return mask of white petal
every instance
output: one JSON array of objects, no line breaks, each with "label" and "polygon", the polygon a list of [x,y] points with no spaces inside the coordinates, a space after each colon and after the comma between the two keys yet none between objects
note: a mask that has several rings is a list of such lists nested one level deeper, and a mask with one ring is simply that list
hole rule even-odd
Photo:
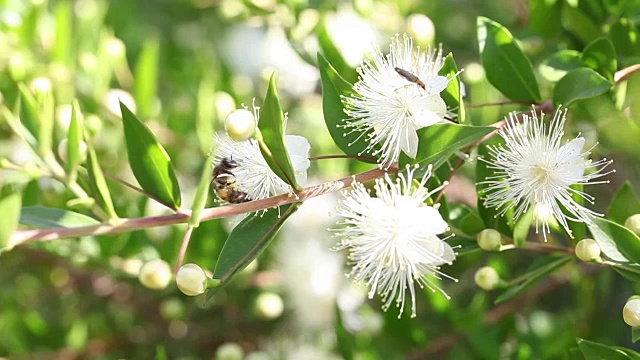
[{"label": "white petal", "polygon": [[309,159],[305,156],[294,155],[290,155],[290,160],[292,164],[294,171],[299,172],[306,172],[306,170],[310,167],[310,163]]},{"label": "white petal", "polygon": [[446,77],[442,76],[427,76],[421,79],[425,84],[430,94],[438,94],[444,90],[448,85],[449,81]]},{"label": "white petal", "polygon": [[443,251],[442,257],[448,264],[452,263],[455,259],[456,257],[455,252],[454,252],[452,247],[447,243],[443,241],[443,245],[444,253]]},{"label": "white petal", "polygon": [[419,140],[416,130],[412,124],[408,123],[405,127],[401,129],[401,132],[399,140],[399,145],[402,151],[406,153],[412,159],[416,157],[417,153],[418,146]]},{"label": "white petal", "polygon": [[558,153],[561,158],[559,162],[564,168],[566,172],[566,178],[568,183],[572,183],[583,176],[586,165],[586,161],[582,158],[581,153],[585,143],[585,139],[581,137],[580,138],[576,138],[570,141],[559,149]]},{"label": "white petal", "polygon": [[307,172],[305,171],[297,171],[294,173],[296,182],[300,185],[303,186],[306,184],[307,180]]},{"label": "white petal", "polygon": [[441,234],[448,230],[448,224],[444,220],[439,212],[434,208],[430,206],[422,206],[417,209],[416,217],[419,217],[422,221],[423,226],[430,232],[434,234]]},{"label": "white petal", "polygon": [[285,143],[287,147],[288,151],[290,155],[308,156],[311,147],[309,142],[305,137],[296,135],[285,135]]},{"label": "white petal", "polygon": [[410,119],[415,125],[417,130],[418,129],[429,126],[437,123],[443,121],[443,118],[446,114],[446,104],[439,96],[435,95],[436,96],[428,96],[421,100],[421,103],[415,106],[411,109],[412,115]]}]

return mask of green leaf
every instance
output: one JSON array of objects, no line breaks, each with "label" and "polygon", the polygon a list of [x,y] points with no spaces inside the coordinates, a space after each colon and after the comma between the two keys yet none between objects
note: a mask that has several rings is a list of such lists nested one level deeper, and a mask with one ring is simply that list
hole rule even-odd
[{"label": "green leaf", "polygon": [[58,2],[55,11],[55,45],[53,51],[53,58],[60,63],[66,65],[70,64],[72,57],[75,52],[72,50],[73,18],[73,1],[68,0]]},{"label": "green leaf", "polygon": [[189,226],[196,228],[200,223],[200,214],[206,205],[207,200],[212,179],[212,163],[215,158],[215,153],[211,152],[203,165],[201,178],[195,195],[191,209],[191,216],[189,220]]},{"label": "green leaf", "polygon": [[401,152],[400,161],[401,168],[408,164],[418,163],[424,165],[422,173],[427,169],[426,165],[432,164],[435,170],[444,163],[458,150],[470,145],[496,129],[495,127],[487,127],[464,125],[449,123],[438,123],[418,130],[419,143],[416,158],[412,159],[405,154]]},{"label": "green leaf", "polygon": [[[295,179],[295,175],[287,149],[285,141],[284,116],[277,94],[275,79],[275,75],[272,75],[267,92],[260,110],[260,118],[258,122],[258,127],[262,137],[262,141],[260,145],[260,149],[267,163],[271,169],[276,174],[286,183],[299,190],[301,189]],[[263,145],[267,145],[265,149]]]},{"label": "green leaf", "polygon": [[18,84],[20,95],[20,107],[19,116],[21,122],[34,137],[39,138],[39,122],[38,105],[35,98],[30,91],[23,83]]},{"label": "green leaf", "polygon": [[634,233],[625,227],[609,220],[600,218],[593,218],[594,225],[587,224],[594,240],[596,240],[600,246],[603,253],[612,260],[618,262],[625,262],[640,263],[640,238]]},{"label": "green leaf", "polygon": [[531,207],[526,213],[522,214],[516,222],[514,227],[513,234],[513,239],[514,243],[518,248],[524,245],[528,237],[529,232],[533,219],[533,207]]},{"label": "green leaf", "polygon": [[551,82],[557,82],[571,70],[583,67],[582,54],[574,50],[562,50],[553,54],[543,61],[539,68],[541,74],[543,78]]},{"label": "green leaf", "polygon": [[569,5],[567,6],[563,6],[563,9],[561,17],[562,25],[565,29],[574,35],[585,45],[600,36],[600,30],[598,27],[581,9]]},{"label": "green leaf", "polygon": [[331,63],[336,69],[338,73],[345,77],[350,82],[355,82],[358,78],[357,72],[348,64],[336,46],[327,29],[326,21],[327,17],[325,15],[317,27],[317,32],[318,40],[322,53]]},{"label": "green leaf", "polygon": [[24,207],[20,213],[20,224],[41,228],[53,228],[60,227],[69,228],[85,226],[97,225],[101,223],[95,219],[85,215],[67,210],[63,209],[40,206],[27,206],[29,207]]},{"label": "green leaf", "polygon": [[213,71],[206,71],[201,80],[198,88],[197,97],[197,113],[195,127],[200,146],[201,151],[205,153],[209,152],[214,132],[214,125],[217,121],[217,113],[215,110],[215,106],[211,101],[216,98],[214,75],[213,77]]},{"label": "green leaf", "polygon": [[637,353],[631,350],[597,343],[578,338],[577,341],[579,348],[586,360],[623,360],[636,359],[640,358],[640,354]]},{"label": "green leaf", "polygon": [[449,213],[449,221],[451,226],[469,235],[475,235],[485,229],[484,222],[475,209],[473,209],[465,205],[458,204],[454,204]]},{"label": "green leaf", "polygon": [[482,62],[488,81],[505,96],[512,100],[537,102],[541,100],[538,84],[530,61],[526,56],[510,32],[500,24],[485,17],[478,17],[477,21],[479,49]]},{"label": "green leaf", "polygon": [[556,106],[562,105],[566,107],[578,100],[591,98],[607,92],[614,85],[592,69],[586,68],[580,68],[570,71],[555,85],[553,99]]},{"label": "green leaf", "polygon": [[8,243],[11,236],[18,227],[21,206],[22,204],[21,192],[13,185],[4,185],[0,191],[0,214],[2,214],[2,221],[0,221],[0,252],[11,248],[11,244]]},{"label": "green leaf", "polygon": [[173,209],[177,209],[181,203],[181,198],[179,186],[169,155],[157,140],[151,131],[128,109],[124,103],[120,102],[127,152],[131,169],[135,177],[142,188],[159,202]]},{"label": "green leaf", "polygon": [[79,105],[76,99],[72,105],[72,110],[67,137],[67,158],[65,164],[65,169],[68,174],[75,174],[76,168],[80,161],[80,143],[83,137],[83,128],[81,122]]},{"label": "green leaf", "polygon": [[617,62],[615,50],[612,43],[608,38],[600,37],[586,46],[583,52],[582,59],[584,65],[596,71],[605,78],[610,81],[614,81],[614,75],[617,69]]},{"label": "green leaf", "polygon": [[640,283],[640,265],[627,262],[624,263],[616,262],[616,265],[613,266],[614,270],[627,279],[636,283]]},{"label": "green leaf", "polygon": [[551,38],[559,34],[561,29],[560,24],[560,10],[562,5],[562,1],[536,0],[529,0],[529,24],[532,30],[538,34],[546,38]]},{"label": "green leaf", "polygon": [[634,343],[640,340],[640,327],[632,327],[632,342]]},{"label": "green leaf", "polygon": [[100,166],[93,146],[88,146],[87,169],[89,181],[89,187],[94,197],[98,199],[98,204],[104,209],[105,209],[111,218],[118,218],[114,208],[109,190],[105,180],[104,175]]},{"label": "green leaf", "polygon": [[545,258],[531,270],[517,279],[512,281],[513,285],[508,290],[503,293],[495,300],[495,304],[503,302],[512,298],[536,282],[565,264],[572,260],[573,256],[565,256],[559,257],[549,256]]},{"label": "green leaf", "polygon": [[606,212],[607,218],[619,224],[623,225],[628,217],[640,213],[640,200],[632,187],[631,183],[627,180],[616,192],[613,197]]},{"label": "green leaf", "polygon": [[619,19],[609,27],[609,36],[613,43],[615,48],[622,56],[627,57],[640,56],[640,39],[638,36],[638,30],[633,21],[624,17]]},{"label": "green leaf", "polygon": [[466,117],[466,112],[465,110],[461,92],[460,78],[458,75],[458,70],[453,56],[450,52],[445,59],[443,65],[438,74],[447,78],[452,79],[445,90],[441,94],[441,96],[445,102],[448,109],[456,109],[458,117],[457,118],[458,123],[465,123]]},{"label": "green leaf", "polygon": [[138,111],[143,118],[148,118],[154,115],[154,109],[156,100],[157,92],[159,53],[160,48],[158,39],[154,36],[145,41],[139,58],[135,70],[134,96]]},{"label": "green leaf", "polygon": [[318,64],[321,76],[322,84],[322,94],[323,112],[326,125],[332,138],[338,147],[347,155],[374,157],[370,152],[364,152],[368,145],[365,140],[366,136],[358,132],[349,133],[344,127],[344,120],[347,116],[344,111],[344,105],[340,96],[349,96],[353,90],[353,85],[342,78],[320,53],[318,53]]},{"label": "green leaf", "polygon": [[230,282],[232,278],[263,252],[274,238],[287,219],[297,210],[300,204],[290,204],[279,207],[281,209],[273,208],[258,216],[254,214],[250,214],[235,227],[230,234],[219,256],[214,272],[213,278],[221,281],[220,285],[212,289],[208,290],[205,301],[205,305],[216,292]]}]

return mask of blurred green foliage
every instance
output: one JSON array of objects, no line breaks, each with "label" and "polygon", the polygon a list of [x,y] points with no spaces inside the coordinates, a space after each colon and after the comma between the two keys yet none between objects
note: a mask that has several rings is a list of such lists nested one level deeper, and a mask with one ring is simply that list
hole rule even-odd
[{"label": "blurred green foliage", "polygon": [[[135,183],[127,158],[119,101],[131,109],[158,139],[170,157],[185,199],[193,199],[213,133],[221,130],[223,116],[241,104],[264,98],[273,70],[281,81],[279,101],[289,114],[287,133],[308,136],[314,156],[340,153],[323,122],[320,74],[316,67],[316,51],[321,50],[340,75],[352,82],[358,79],[348,49],[384,43],[395,33],[409,32],[422,47],[437,41],[454,54],[466,91],[466,104],[492,103],[506,100],[486,79],[476,38],[476,17],[483,15],[507,27],[532,63],[543,99],[557,98],[552,87],[564,74],[579,70],[607,87],[590,99],[563,93],[573,104],[569,134],[581,132],[590,143],[602,142],[594,156],[616,158],[612,182],[589,189],[598,199],[595,208],[603,213],[618,188],[628,179],[624,193],[639,189],[640,119],[627,116],[621,109],[630,107],[640,115],[640,75],[611,90],[614,70],[640,62],[639,26],[640,4],[632,0],[605,0],[393,1],[358,0],[354,2],[285,0],[163,0],[141,1],[115,0],[0,0],[0,102],[7,110],[0,115],[0,182],[22,186],[22,205],[68,208],[88,216],[97,207],[105,210],[104,218],[130,218],[169,213],[146,197],[110,179],[95,180],[105,171]],[[398,318],[395,309],[381,313],[378,299],[365,302],[363,292],[347,287],[318,252],[327,252],[326,232],[284,228],[298,240],[322,244],[309,255],[292,241],[274,245],[214,296],[210,307],[201,308],[202,299],[186,298],[173,285],[162,291],[147,290],[135,279],[141,262],[158,257],[175,264],[186,225],[38,243],[17,247],[0,255],[0,355],[18,358],[214,358],[223,343],[238,343],[249,359],[303,359],[567,359],[598,346],[575,338],[631,348],[631,329],[622,322],[623,303],[640,288],[608,268],[571,262],[524,294],[494,306],[499,293],[479,291],[472,278],[478,267],[491,264],[506,279],[514,279],[539,267],[539,252],[517,250],[498,253],[477,252],[470,237],[458,237],[463,255],[446,271],[460,282],[442,282],[452,300],[424,289],[418,298],[418,318]],[[58,144],[69,135],[70,121],[91,145],[86,173],[78,169],[78,183],[107,184],[90,189],[97,204],[77,203],[77,194],[42,171],[33,150],[59,157]],[[186,260],[213,270],[230,228],[224,220],[203,222],[194,231]],[[314,162],[309,173],[321,182],[372,167],[366,164],[334,159]],[[511,104],[465,109],[471,125],[488,125],[500,120],[509,111],[528,107]],[[257,297],[268,290],[284,298],[284,315],[266,318]],[[8,114],[19,113],[23,124],[44,149],[31,149],[19,138]],[[301,294],[295,287],[334,279],[341,282],[334,292]],[[478,215],[459,205],[451,209],[452,224],[471,223],[477,228]],[[417,13],[431,18],[435,39],[416,30]],[[459,172],[473,182],[474,166],[466,163]],[[615,57],[598,61],[598,55],[612,50]],[[301,258],[295,271],[283,264]],[[82,122],[71,121],[73,108]],[[3,195],[0,205],[16,199]],[[299,220],[312,223],[317,214]],[[29,113],[37,110],[41,116],[34,120]]]}]

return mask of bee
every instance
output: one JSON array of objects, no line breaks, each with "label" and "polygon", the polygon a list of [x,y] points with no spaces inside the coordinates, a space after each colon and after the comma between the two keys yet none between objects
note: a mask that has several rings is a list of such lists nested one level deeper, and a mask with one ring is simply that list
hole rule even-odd
[{"label": "bee", "polygon": [[238,167],[238,163],[230,158],[224,158],[213,168],[212,181],[216,194],[222,200],[235,204],[251,201],[251,199],[248,194],[238,189],[236,185],[236,180],[232,170]]},{"label": "bee", "polygon": [[417,76],[413,74],[408,71],[398,67],[395,67],[395,71],[400,75],[409,81],[414,83],[416,84],[424,90],[426,90],[426,86]]}]

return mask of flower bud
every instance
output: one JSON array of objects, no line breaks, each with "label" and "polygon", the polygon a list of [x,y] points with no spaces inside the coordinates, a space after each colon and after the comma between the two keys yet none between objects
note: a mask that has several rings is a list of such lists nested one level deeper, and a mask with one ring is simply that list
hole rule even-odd
[{"label": "flower bud", "polygon": [[256,126],[256,120],[254,115],[249,111],[245,109],[237,109],[228,114],[225,119],[224,126],[227,133],[233,140],[242,141],[247,140],[253,136]]},{"label": "flower bud", "polygon": [[493,229],[486,229],[482,231],[477,235],[477,242],[480,248],[486,251],[496,251],[500,249],[501,245],[501,234],[497,231]]},{"label": "flower bud", "polygon": [[179,289],[185,294],[189,296],[196,296],[202,294],[206,289],[207,277],[203,269],[199,266],[195,264],[186,264],[179,269],[176,278],[176,282]]},{"label": "flower bud", "polygon": [[[67,161],[68,155],[67,153],[68,139],[66,138],[59,143],[58,148],[58,153],[61,159],[65,162]],[[79,164],[83,163],[86,159],[87,151],[87,145],[82,139],[79,144],[79,154],[78,152],[79,158]]]},{"label": "flower bud", "polygon": [[156,290],[160,290],[167,287],[172,278],[172,272],[168,263],[161,259],[154,259],[144,264],[141,268],[138,277],[140,281],[145,287]]},{"label": "flower bud", "polygon": [[631,298],[625,305],[623,309],[623,319],[629,326],[636,327],[640,326],[640,298]]},{"label": "flower bud", "polygon": [[498,274],[495,269],[489,266],[485,266],[477,270],[474,276],[475,283],[481,288],[487,291],[494,290],[500,281],[500,278]]},{"label": "flower bud", "polygon": [[270,292],[263,292],[256,298],[255,305],[256,315],[260,318],[264,320],[269,320],[274,319],[278,317],[282,314],[284,307],[283,300],[278,294]]},{"label": "flower bud", "polygon": [[594,239],[586,238],[578,242],[575,249],[575,253],[578,258],[583,261],[588,262],[593,261],[600,258],[601,249],[598,243]]},{"label": "flower bud", "polygon": [[244,356],[244,353],[242,349],[238,344],[234,343],[225,343],[218,348],[215,355],[215,360],[242,360]]},{"label": "flower bud", "polygon": [[624,225],[626,227],[637,235],[640,236],[640,214],[635,214],[626,219]]}]

